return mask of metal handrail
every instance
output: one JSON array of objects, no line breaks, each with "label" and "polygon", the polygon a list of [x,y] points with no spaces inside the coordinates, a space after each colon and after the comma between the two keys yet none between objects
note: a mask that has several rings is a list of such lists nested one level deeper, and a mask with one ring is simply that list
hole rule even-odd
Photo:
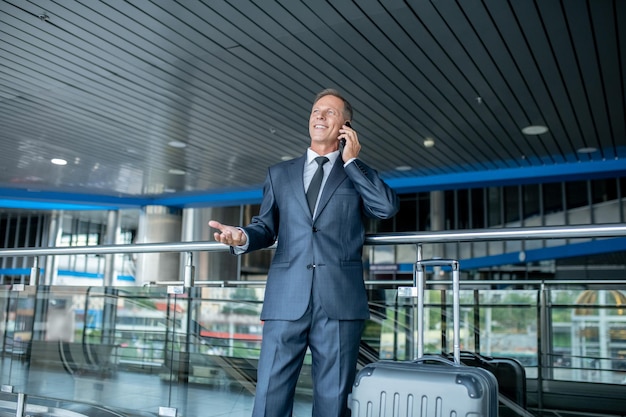
[{"label": "metal handrail", "polygon": [[[418,246],[418,260],[421,259],[421,245],[431,243],[489,241],[543,239],[589,238],[626,236],[626,224],[606,224],[602,225],[519,228],[479,229],[459,231],[419,232],[390,233],[386,234],[371,234],[366,236],[365,245],[395,245],[412,244]],[[34,264],[31,269],[29,285],[38,285],[40,272],[38,256],[94,254],[155,253],[173,252],[186,253],[187,257],[184,274],[182,282],[184,286],[190,287],[196,284],[211,285],[226,285],[223,283],[195,281],[192,253],[197,251],[214,252],[223,252],[229,250],[228,246],[217,242],[196,241],[192,242],[176,242],[65,247],[4,249],[0,250],[0,257],[34,257]],[[179,281],[175,281],[170,285],[179,285]],[[154,284],[165,285],[162,281]],[[173,287],[171,291],[180,291]],[[152,285],[147,283],[143,285]]]},{"label": "metal handrail", "polygon": [[[457,231],[421,232],[407,232],[366,235],[365,245],[391,245],[483,241],[554,239],[613,237],[626,236],[626,224],[607,224],[600,225],[518,228],[484,229],[477,229]],[[154,243],[112,245],[36,248],[0,249],[0,257],[60,255],[93,254],[154,253],[167,252],[191,252],[196,251],[219,252],[229,250],[228,246],[217,242],[195,241],[189,242]]]},{"label": "metal handrail", "polygon": [[414,233],[410,232],[368,235],[365,242],[370,245],[397,244],[434,243],[508,240],[560,239],[574,238],[609,237],[626,236],[626,223],[615,224],[572,226],[554,226],[521,228],[479,229]]}]

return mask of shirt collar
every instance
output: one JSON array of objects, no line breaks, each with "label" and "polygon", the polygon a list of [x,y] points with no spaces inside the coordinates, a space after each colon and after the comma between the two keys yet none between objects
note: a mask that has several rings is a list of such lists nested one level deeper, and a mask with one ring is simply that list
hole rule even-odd
[{"label": "shirt collar", "polygon": [[[307,165],[313,162],[315,158],[321,156],[314,151],[310,148],[308,148],[307,151],[307,159],[306,161]],[[329,162],[331,166],[334,164],[337,159],[339,155],[339,150],[337,150],[325,155],[329,160]]]}]

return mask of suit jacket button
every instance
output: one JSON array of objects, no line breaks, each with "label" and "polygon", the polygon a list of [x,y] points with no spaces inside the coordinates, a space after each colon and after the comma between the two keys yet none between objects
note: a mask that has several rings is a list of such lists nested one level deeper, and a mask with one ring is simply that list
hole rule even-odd
[{"label": "suit jacket button", "polygon": [[313,233],[315,233],[319,230],[315,227],[313,227],[312,230]]},{"label": "suit jacket button", "polygon": [[311,270],[312,269],[315,267],[313,264],[308,264],[307,267],[307,269]]}]

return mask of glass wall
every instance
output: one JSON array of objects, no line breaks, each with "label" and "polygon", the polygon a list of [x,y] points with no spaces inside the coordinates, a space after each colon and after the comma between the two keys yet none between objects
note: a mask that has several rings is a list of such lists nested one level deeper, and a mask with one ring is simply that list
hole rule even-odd
[{"label": "glass wall", "polygon": [[[624,221],[625,204],[622,198],[624,180],[611,178],[560,183],[534,184],[444,191],[443,196],[444,230],[459,230],[489,228],[530,227],[618,223]],[[517,257],[520,262],[513,262],[514,268],[526,274],[553,274],[560,261],[547,252],[545,256],[535,251],[553,247],[565,257],[567,245],[587,242],[591,239],[553,239],[547,240],[484,242],[477,242],[461,247],[454,243],[442,245],[442,249],[433,250],[429,255],[458,259],[485,258],[484,265],[491,265],[490,271],[485,268],[485,273],[499,273],[498,269],[504,266],[511,270],[511,259]],[[400,212],[394,218],[380,222],[372,222],[369,233],[384,232],[399,232],[430,231],[430,201],[434,194],[419,193],[400,195],[401,205]],[[369,259],[374,264],[394,263],[403,264],[412,262],[414,252],[402,247],[375,247],[370,250]],[[538,259],[536,262],[526,262],[529,254]],[[406,265],[398,268],[401,273],[403,269],[410,272],[410,267]],[[611,248],[599,248],[589,252],[600,250],[611,252]],[[580,258],[580,264],[585,265],[590,261]]]},{"label": "glass wall", "polygon": [[[445,230],[476,229],[490,227],[531,227],[549,225],[610,223],[622,223],[624,210],[622,201],[624,180],[612,178],[560,183],[533,184],[445,191],[444,195],[445,205]],[[380,230],[382,232],[430,231],[430,193],[421,192],[401,195],[401,209],[394,219],[383,221]],[[613,206],[609,216],[607,206]]]},{"label": "glass wall", "polygon": [[[4,392],[23,393],[34,399],[45,398],[109,408],[128,415],[156,415],[160,408],[176,409],[179,415],[245,415],[250,412],[255,389],[262,326],[259,317],[264,292],[262,287],[198,288],[175,289],[163,287],[140,288],[41,286],[18,289],[7,287],[0,288],[1,383]],[[626,322],[625,295],[621,290],[609,288],[584,289],[576,283],[542,286],[538,283],[503,289],[477,282],[463,285],[461,292],[461,350],[487,358],[506,358],[522,363],[526,379],[615,385],[626,389]],[[410,360],[415,357],[415,299],[399,297],[395,289],[370,286],[372,297],[370,301],[371,316],[362,339],[359,367],[380,359]],[[453,351],[451,292],[433,280],[434,276],[429,274],[429,285],[425,294],[425,354],[448,355]],[[310,416],[311,390],[310,360],[308,356],[297,387],[295,416]],[[531,391],[529,407],[534,407]]]}]

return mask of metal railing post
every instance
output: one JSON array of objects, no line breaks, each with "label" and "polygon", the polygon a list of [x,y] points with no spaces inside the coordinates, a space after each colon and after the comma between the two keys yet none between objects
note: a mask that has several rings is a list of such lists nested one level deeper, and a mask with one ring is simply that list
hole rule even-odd
[{"label": "metal railing post", "polygon": [[33,265],[30,270],[30,274],[29,283],[30,286],[38,286],[39,284],[40,274],[39,261],[39,257],[35,255]]},{"label": "metal railing post", "polygon": [[195,278],[195,268],[193,264],[193,252],[187,252],[186,263],[184,269],[184,277],[183,281],[185,287],[193,287]]},{"label": "metal railing post", "polygon": [[27,417],[25,416],[26,406],[26,394],[24,393],[18,393],[17,396],[16,413],[16,417]]}]

